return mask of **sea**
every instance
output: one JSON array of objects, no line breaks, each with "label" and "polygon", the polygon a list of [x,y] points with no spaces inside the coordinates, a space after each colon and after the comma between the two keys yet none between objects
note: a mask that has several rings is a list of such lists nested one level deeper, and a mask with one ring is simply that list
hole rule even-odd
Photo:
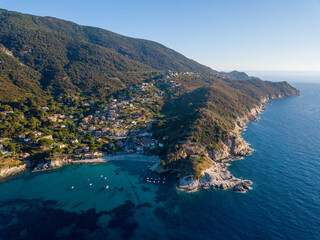
[{"label": "sea", "polygon": [[229,169],[234,176],[253,181],[253,189],[244,194],[236,193],[231,190],[221,191],[209,189],[191,193],[180,192],[176,188],[176,177],[152,174],[147,170],[155,161],[154,157],[138,155],[125,156],[105,164],[89,165],[69,165],[59,169],[40,172],[27,172],[0,184],[0,240],[33,239],[39,240],[54,239],[138,239],[202,239],[242,239],[301,239],[305,240],[320,239],[320,83],[303,83],[294,81],[290,83],[301,91],[301,95],[274,101],[268,104],[259,121],[249,123],[247,129],[243,134],[244,139],[256,150],[252,155],[238,161],[232,162]]}]

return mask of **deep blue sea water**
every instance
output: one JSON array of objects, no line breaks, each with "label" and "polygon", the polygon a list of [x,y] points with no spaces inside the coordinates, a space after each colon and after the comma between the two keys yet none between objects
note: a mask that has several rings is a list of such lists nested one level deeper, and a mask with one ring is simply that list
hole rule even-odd
[{"label": "deep blue sea water", "polygon": [[[147,170],[153,159],[137,156],[131,161],[125,160],[99,165],[72,165],[59,169],[45,172],[27,173],[6,182],[0,184],[0,239],[151,239],[301,239],[305,240],[320,239],[320,84],[294,84],[300,90],[302,95],[275,101],[267,105],[267,109],[260,115],[261,119],[257,122],[250,122],[244,137],[256,151],[244,160],[233,162],[229,169],[237,177],[253,180],[253,189],[245,194],[235,193],[231,190],[223,191],[205,190],[190,194],[179,192],[175,189],[175,179],[166,177],[164,184],[164,176],[151,175]],[[160,183],[146,183],[146,177],[161,178]]]}]

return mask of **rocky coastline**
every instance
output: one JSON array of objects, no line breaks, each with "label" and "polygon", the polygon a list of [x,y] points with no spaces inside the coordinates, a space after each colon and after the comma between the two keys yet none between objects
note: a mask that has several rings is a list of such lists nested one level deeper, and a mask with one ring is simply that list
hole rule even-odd
[{"label": "rocky coastline", "polygon": [[283,95],[279,95],[275,96],[270,96],[267,98],[263,98],[258,105],[254,107],[245,115],[236,119],[234,123],[235,127],[226,141],[222,143],[219,149],[206,155],[212,160],[211,167],[206,169],[201,172],[201,178],[196,178],[192,175],[183,175],[176,169],[164,169],[161,165],[153,166],[150,170],[159,173],[172,172],[172,171],[177,173],[178,179],[177,189],[186,192],[195,192],[201,189],[206,189],[210,188],[218,190],[225,190],[233,188],[233,191],[237,192],[244,193],[251,189],[252,181],[237,178],[231,174],[228,170],[229,165],[228,161],[233,160],[238,160],[250,155],[254,151],[242,137],[242,133],[246,128],[247,123],[251,121],[256,121],[260,118],[257,115],[265,109],[266,104],[272,100],[287,97]]},{"label": "rocky coastline", "polygon": [[[229,165],[228,161],[233,160],[238,160],[250,155],[254,151],[242,137],[242,133],[246,128],[247,123],[251,121],[256,121],[260,118],[256,115],[264,110],[267,103],[275,99],[280,99],[286,97],[285,95],[277,95],[261,99],[259,104],[251,109],[247,114],[236,119],[234,123],[235,125],[234,130],[230,133],[230,137],[225,142],[221,143],[221,147],[215,151],[207,154],[207,157],[211,159],[212,162],[210,167],[201,172],[201,178],[197,179],[190,175],[184,175],[180,173],[179,169],[166,169],[161,166],[160,161],[156,161],[154,165],[149,170],[162,174],[167,172],[176,173],[178,177],[178,184],[177,189],[181,191],[190,192],[194,192],[203,189],[211,188],[216,189],[225,190],[233,188],[234,192],[240,192],[244,193],[251,189],[252,181],[237,178],[231,174],[228,170]],[[44,162],[32,165],[27,160],[25,164],[10,168],[11,167],[5,168],[0,170],[0,181],[15,174],[31,169],[34,171],[40,171],[58,168],[68,164],[90,164],[94,163],[98,164],[108,162],[108,160],[101,157],[92,159],[75,159],[65,156],[53,156]]]},{"label": "rocky coastline", "polygon": [[28,165],[25,164],[21,165],[13,167],[6,167],[1,169],[0,172],[0,180],[6,179],[7,178],[15,174],[17,174],[27,170],[27,166]]}]

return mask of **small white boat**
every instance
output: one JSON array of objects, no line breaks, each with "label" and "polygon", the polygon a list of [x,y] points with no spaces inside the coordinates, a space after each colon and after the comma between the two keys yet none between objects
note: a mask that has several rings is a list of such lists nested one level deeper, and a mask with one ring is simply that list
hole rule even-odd
[{"label": "small white boat", "polygon": [[74,189],[74,186],[72,186],[71,189]]},{"label": "small white boat", "polygon": [[106,188],[107,190],[109,187],[109,185],[107,185]]},{"label": "small white boat", "polygon": [[107,179],[107,177],[103,178],[106,179]]},{"label": "small white boat", "polygon": [[103,178],[103,175],[101,175],[101,178]]},{"label": "small white boat", "polygon": [[92,186],[92,183],[90,183],[89,186]]}]

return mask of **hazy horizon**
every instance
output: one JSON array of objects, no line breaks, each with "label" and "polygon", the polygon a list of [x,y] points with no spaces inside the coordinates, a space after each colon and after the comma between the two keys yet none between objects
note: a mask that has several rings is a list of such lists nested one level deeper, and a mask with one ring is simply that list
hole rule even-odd
[{"label": "hazy horizon", "polygon": [[320,71],[243,71],[245,72],[250,76],[258,77],[262,79],[262,80],[277,81],[287,81],[291,83],[297,82],[314,83],[320,83]]}]

